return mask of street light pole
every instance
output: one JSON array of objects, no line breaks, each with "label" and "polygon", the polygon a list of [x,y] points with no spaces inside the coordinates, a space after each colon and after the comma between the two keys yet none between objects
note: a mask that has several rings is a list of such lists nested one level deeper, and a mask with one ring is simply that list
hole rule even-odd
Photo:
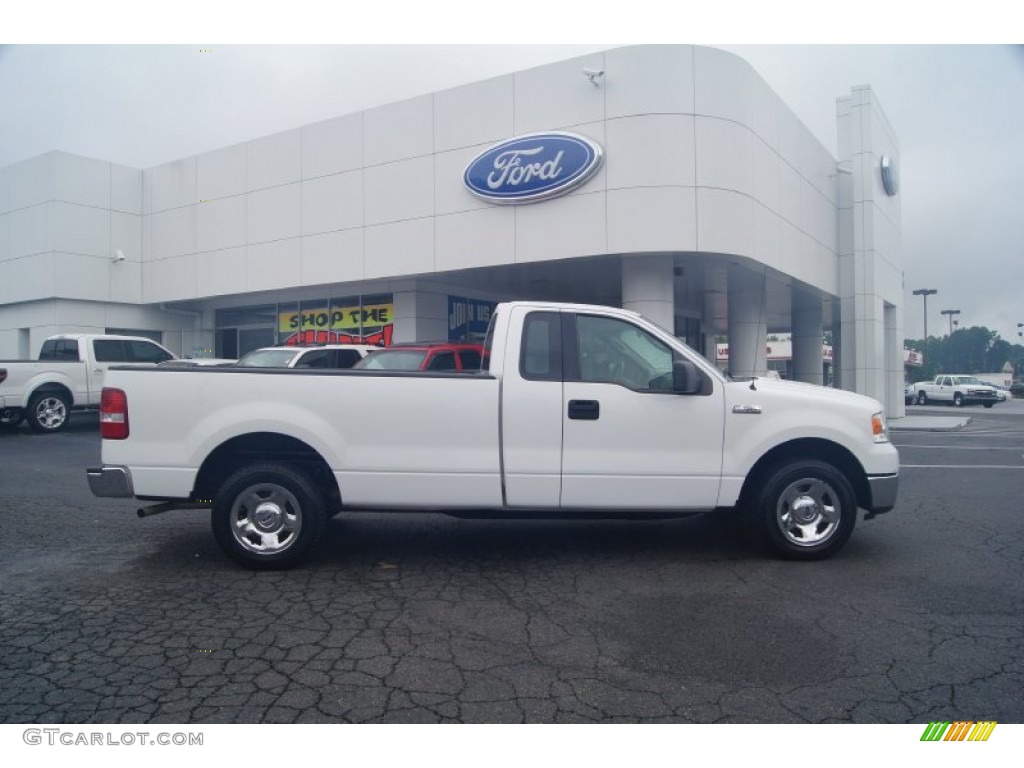
[{"label": "street light pole", "polygon": [[945,310],[941,310],[939,314],[948,315],[949,317],[949,335],[951,336],[953,331],[953,327],[954,323],[953,316],[960,314],[961,311],[957,309],[949,309]]},{"label": "street light pole", "polygon": [[937,294],[937,289],[918,289],[911,292],[916,296],[918,295],[923,296],[924,302],[924,344],[926,347],[928,338],[927,327],[927,296]]}]

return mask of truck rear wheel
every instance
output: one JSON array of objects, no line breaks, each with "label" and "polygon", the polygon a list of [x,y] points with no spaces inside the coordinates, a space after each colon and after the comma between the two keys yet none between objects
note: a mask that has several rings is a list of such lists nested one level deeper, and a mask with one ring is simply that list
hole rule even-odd
[{"label": "truck rear wheel", "polygon": [[316,486],[301,470],[285,464],[265,463],[242,468],[230,476],[215,496],[211,520],[214,536],[225,553],[239,564],[252,569],[281,569],[293,566],[322,536],[327,520],[324,501]]},{"label": "truck rear wheel", "polygon": [[66,396],[59,392],[41,392],[33,395],[29,403],[27,414],[29,425],[34,431],[42,433],[50,433],[59,431],[67,426],[70,409]]},{"label": "truck rear wheel", "polygon": [[826,558],[838,551],[850,537],[856,521],[857,507],[855,495],[845,475],[831,465],[820,461],[807,459],[781,464],[771,471],[754,499],[753,522],[762,541],[778,554],[790,559],[813,560]]}]

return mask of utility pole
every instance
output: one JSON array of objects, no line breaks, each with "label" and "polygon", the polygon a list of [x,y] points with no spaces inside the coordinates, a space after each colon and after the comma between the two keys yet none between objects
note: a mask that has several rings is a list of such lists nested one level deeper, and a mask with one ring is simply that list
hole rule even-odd
[{"label": "utility pole", "polygon": [[949,335],[952,336],[953,328],[954,324],[958,324],[953,320],[953,316],[960,314],[961,311],[957,309],[947,309],[945,310],[941,310],[939,314],[948,315],[949,317]]},{"label": "utility pole", "polygon": [[937,294],[937,289],[918,289],[911,292],[916,296],[918,295],[923,296],[924,304],[924,345],[927,346],[928,333],[927,332],[927,296]]}]

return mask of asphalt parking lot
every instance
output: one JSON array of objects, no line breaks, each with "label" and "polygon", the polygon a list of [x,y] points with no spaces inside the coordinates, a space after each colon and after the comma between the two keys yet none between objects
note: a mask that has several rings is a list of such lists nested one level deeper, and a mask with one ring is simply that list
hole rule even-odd
[{"label": "asphalt parking lot", "polygon": [[100,459],[95,415],[79,416],[63,435],[38,436],[23,428],[0,432],[0,723],[440,722],[921,723],[938,720],[1024,721],[1024,523],[1024,402],[1010,408],[966,409],[973,421],[959,432],[894,433],[904,467],[899,503],[892,513],[859,524],[845,550],[825,563],[791,563],[766,558],[722,525],[704,518],[655,522],[477,522],[430,514],[340,516],[330,522],[326,545],[298,571],[256,574],[237,568],[215,547],[206,513],[178,511],[139,521],[133,502],[95,499],[89,493],[83,470]]}]

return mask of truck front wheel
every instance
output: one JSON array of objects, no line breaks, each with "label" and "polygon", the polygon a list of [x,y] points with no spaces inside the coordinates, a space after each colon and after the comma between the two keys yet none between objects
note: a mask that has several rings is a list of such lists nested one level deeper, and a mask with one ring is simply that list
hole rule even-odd
[{"label": "truck front wheel", "polygon": [[285,464],[265,463],[242,468],[229,477],[215,496],[211,520],[214,536],[225,553],[239,564],[252,569],[281,569],[293,566],[322,536],[327,518],[323,499],[316,486],[301,470]]},{"label": "truck front wheel", "polygon": [[804,560],[823,559],[837,552],[848,540],[856,523],[857,507],[855,495],[846,476],[830,464],[808,458],[781,464],[769,473],[754,501],[754,523],[763,541],[774,551],[789,559]]},{"label": "truck front wheel", "polygon": [[958,392],[954,394],[953,403],[955,407],[962,407],[964,403],[963,402],[963,397],[961,393]]},{"label": "truck front wheel", "polygon": [[0,427],[17,427],[24,418],[23,412],[19,409],[0,409]]},{"label": "truck front wheel", "polygon": [[50,433],[60,431],[67,425],[69,414],[69,403],[65,396],[58,392],[42,392],[32,396],[27,410],[29,426],[35,431],[42,433]]}]

